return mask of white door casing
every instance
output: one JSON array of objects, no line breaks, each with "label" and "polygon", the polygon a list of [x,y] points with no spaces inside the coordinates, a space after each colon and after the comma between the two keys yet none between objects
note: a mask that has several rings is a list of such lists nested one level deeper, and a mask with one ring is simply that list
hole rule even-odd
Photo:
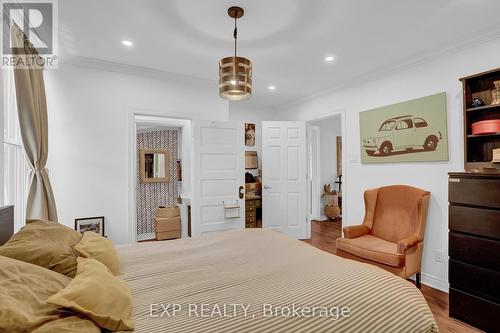
[{"label": "white door casing", "polygon": [[[244,193],[245,179],[244,154],[244,126],[239,122],[228,122],[194,121],[194,163],[193,168],[194,180],[191,224],[193,237],[205,233],[245,227],[245,198],[239,198],[240,187],[243,187],[242,193]],[[225,219],[223,201],[230,205],[239,204],[239,218]]]},{"label": "white door casing", "polygon": [[263,211],[263,227],[279,231],[298,239],[303,239],[307,237],[307,166],[306,143],[306,123],[294,121],[263,121],[262,126],[263,153],[262,162],[263,187],[262,191],[263,195],[262,207]]},{"label": "white door casing", "polygon": [[320,130],[319,126],[313,126],[308,124],[308,175],[309,173],[308,182],[308,196],[310,197],[308,211],[309,216],[311,220],[320,220],[323,213],[321,210],[321,196],[322,191],[320,182],[321,178],[320,147]]}]

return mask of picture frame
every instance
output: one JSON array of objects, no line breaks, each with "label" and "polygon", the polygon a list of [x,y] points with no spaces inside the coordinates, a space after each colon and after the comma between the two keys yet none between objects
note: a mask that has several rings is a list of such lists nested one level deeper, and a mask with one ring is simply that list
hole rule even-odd
[{"label": "picture frame", "polygon": [[105,226],[104,222],[105,220],[104,216],[96,216],[98,217],[93,217],[79,218],[75,219],[75,230],[83,234],[86,231],[91,231],[95,232],[104,237],[105,235]]},{"label": "picture frame", "polygon": [[245,123],[245,146],[255,146],[256,132],[256,125],[253,123]]},{"label": "picture frame", "polygon": [[447,121],[446,92],[436,94],[381,107],[359,113],[360,131],[360,155],[362,164],[381,163],[397,163],[443,161],[449,161],[448,148]]}]

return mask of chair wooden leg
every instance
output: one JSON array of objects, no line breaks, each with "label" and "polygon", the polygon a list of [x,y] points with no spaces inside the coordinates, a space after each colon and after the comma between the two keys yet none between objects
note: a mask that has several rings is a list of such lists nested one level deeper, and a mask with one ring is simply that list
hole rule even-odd
[{"label": "chair wooden leg", "polygon": [[419,272],[417,273],[416,274],[415,283],[417,288],[420,289],[421,289],[421,273]]}]

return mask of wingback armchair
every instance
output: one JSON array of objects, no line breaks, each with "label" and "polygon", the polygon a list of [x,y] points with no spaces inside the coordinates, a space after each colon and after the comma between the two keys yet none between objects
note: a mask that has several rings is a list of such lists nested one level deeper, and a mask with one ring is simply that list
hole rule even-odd
[{"label": "wingback armchair", "polygon": [[394,185],[368,190],[364,192],[365,212],[364,223],[360,225],[348,226],[343,228],[344,237],[336,239],[337,255],[342,257],[376,265],[404,278],[416,274],[416,285],[420,289],[420,277],[424,235],[427,215],[430,192],[410,186],[400,185]]}]

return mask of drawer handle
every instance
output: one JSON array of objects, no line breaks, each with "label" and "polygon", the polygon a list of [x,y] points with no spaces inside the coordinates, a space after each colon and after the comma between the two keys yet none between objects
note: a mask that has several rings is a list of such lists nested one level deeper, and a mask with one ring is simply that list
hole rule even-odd
[{"label": "drawer handle", "polygon": [[451,183],[459,183],[460,181],[460,179],[458,178],[449,178],[448,182],[449,181]]}]

